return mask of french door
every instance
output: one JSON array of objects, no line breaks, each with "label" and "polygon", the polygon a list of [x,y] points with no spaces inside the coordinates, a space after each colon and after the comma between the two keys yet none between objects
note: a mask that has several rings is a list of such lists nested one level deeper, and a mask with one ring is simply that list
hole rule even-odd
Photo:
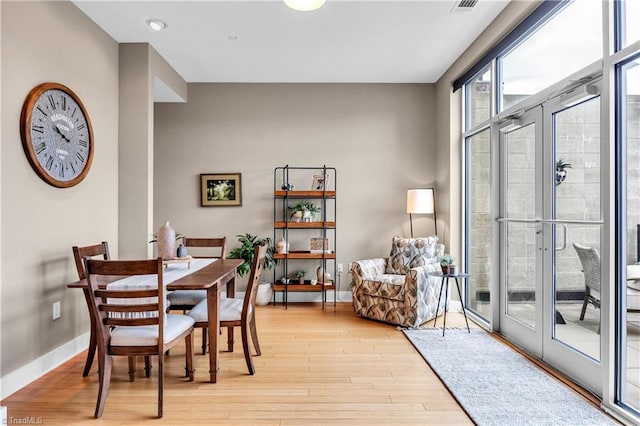
[{"label": "french door", "polygon": [[500,210],[499,214],[500,254],[500,329],[503,334],[530,353],[562,371],[574,380],[598,394],[602,392],[602,379],[599,296],[600,284],[600,245],[602,237],[600,166],[601,159],[600,138],[600,99],[597,86],[590,83],[495,125],[492,130],[499,140],[500,158]]}]

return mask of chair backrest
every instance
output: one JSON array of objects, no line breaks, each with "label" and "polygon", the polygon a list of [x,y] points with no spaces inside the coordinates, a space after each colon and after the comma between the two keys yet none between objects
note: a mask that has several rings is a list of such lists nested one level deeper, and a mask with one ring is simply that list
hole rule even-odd
[{"label": "chair backrest", "polygon": [[589,288],[600,292],[601,275],[600,266],[600,257],[596,248],[583,246],[577,243],[572,243],[575,249],[581,262],[585,279],[585,285]]},{"label": "chair backrest", "polygon": [[102,243],[89,246],[77,247],[79,246],[73,246],[72,249],[79,279],[81,280],[86,278],[84,259],[97,256],[102,256],[104,260],[110,260],[109,248],[107,242],[103,241]]},{"label": "chair backrest", "polygon": [[255,312],[255,301],[260,278],[263,271],[266,257],[267,248],[268,248],[267,244],[262,245],[256,245],[254,248],[254,253],[251,270],[243,303],[243,309],[242,313],[243,319],[250,313]]},{"label": "chair backrest", "polygon": [[226,259],[226,247],[227,241],[226,237],[216,238],[201,238],[183,237],[183,244],[185,247],[200,248],[220,248],[219,255],[199,256],[193,256],[196,257],[202,257]]},{"label": "chair backrest", "polygon": [[[163,281],[163,266],[161,258],[150,260],[96,260],[86,258],[85,263],[85,268],[92,301],[89,307],[91,314],[99,328],[98,335],[104,337],[97,343],[106,344],[109,340],[110,328],[114,326],[131,326],[158,325],[158,347],[160,348],[163,342],[165,299]],[[138,289],[134,288],[110,290],[100,288],[98,275],[119,276],[146,275],[157,275],[157,285],[152,288]],[[150,297],[154,302],[149,302]]]}]

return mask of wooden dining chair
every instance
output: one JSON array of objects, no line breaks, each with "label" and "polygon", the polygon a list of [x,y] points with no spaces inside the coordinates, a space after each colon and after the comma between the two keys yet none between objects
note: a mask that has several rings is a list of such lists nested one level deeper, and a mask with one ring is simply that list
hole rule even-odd
[{"label": "wooden dining chair", "polygon": [[[86,275],[84,267],[84,259],[100,256],[105,260],[110,260],[110,256],[108,244],[105,240],[102,243],[83,247],[73,246],[72,250],[79,279],[82,280],[86,278]],[[93,317],[90,314],[90,320],[91,324],[89,345],[85,365],[83,372],[84,377],[88,376],[92,365],[96,350],[96,340],[95,325],[93,321]],[[87,289],[84,293],[88,308],[92,302],[90,293]]]},{"label": "wooden dining chair", "polygon": [[[81,280],[86,279],[84,263],[84,258],[92,258],[100,256],[105,260],[111,260],[110,256],[108,242],[104,241],[99,244],[79,247],[73,245],[72,250],[79,279]],[[83,372],[83,377],[88,376],[95,356],[96,348],[96,337],[95,326],[93,318],[90,314],[90,338],[85,365]],[[150,378],[151,364],[150,358],[147,355],[144,359],[145,363],[145,376]],[[135,374],[135,358],[133,357],[129,361],[130,368],[129,375],[132,381]],[[87,289],[84,293],[88,308],[90,306],[91,300],[90,292]]]},{"label": "wooden dining chair", "polygon": [[[228,298],[220,298],[220,327],[241,327],[243,349],[246,363],[251,376],[255,373],[249,341],[249,334],[251,334],[251,338],[257,356],[261,356],[261,350],[259,345],[255,320],[255,300],[260,277],[263,271],[267,248],[267,244],[263,245],[256,245],[250,275],[245,294],[244,299]],[[207,301],[205,299],[197,304],[188,314],[195,320],[195,327],[207,327],[208,319]]]},{"label": "wooden dining chair", "polygon": [[[164,353],[181,340],[185,340],[188,380],[193,381],[193,319],[185,315],[166,314],[165,309],[165,292],[163,282],[163,269],[162,258],[154,260],[127,260],[121,261],[85,259],[85,267],[91,298],[90,310],[98,329],[97,341],[99,368],[99,389],[94,417],[99,418],[103,412],[110,384],[114,356],[145,356],[158,355],[158,418],[163,416]],[[157,279],[153,283],[142,286],[132,284],[116,289],[99,289],[98,282],[98,275],[123,276],[156,275]]]},{"label": "wooden dining chair", "polygon": [[[194,258],[213,258],[226,259],[226,249],[227,241],[226,237],[210,238],[183,237],[183,245],[188,248],[195,248],[197,252]],[[206,299],[206,290],[178,290],[168,292],[167,297],[171,304],[169,310],[179,310],[186,312],[190,310],[201,301]],[[202,354],[206,353],[207,335],[206,328],[202,330]],[[212,253],[208,251],[211,249],[219,249]],[[204,256],[205,250],[197,249],[206,249],[208,255]]]}]

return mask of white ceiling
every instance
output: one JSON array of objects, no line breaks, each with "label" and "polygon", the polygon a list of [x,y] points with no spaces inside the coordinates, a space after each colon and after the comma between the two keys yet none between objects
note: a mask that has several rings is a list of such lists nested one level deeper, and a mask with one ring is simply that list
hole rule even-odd
[{"label": "white ceiling", "polygon": [[[506,5],[509,0],[480,0],[470,13],[451,12],[456,0],[373,1],[357,0],[328,0],[322,9],[312,12],[299,12],[289,9],[281,0],[189,1],[115,1],[73,0],[78,7],[118,42],[148,42],[188,82],[328,82],[365,83],[434,83]],[[150,18],[161,18],[169,27],[161,32],[152,31],[144,22]]]}]

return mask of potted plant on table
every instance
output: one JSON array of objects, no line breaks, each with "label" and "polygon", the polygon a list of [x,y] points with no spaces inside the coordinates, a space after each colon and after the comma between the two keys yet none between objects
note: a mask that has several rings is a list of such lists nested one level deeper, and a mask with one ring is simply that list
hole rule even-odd
[{"label": "potted plant on table", "polygon": [[[272,241],[269,237],[260,238],[247,233],[243,235],[236,235],[241,245],[230,251],[228,258],[243,259],[244,261],[237,269],[238,275],[241,277],[250,272],[253,260],[254,246],[257,244],[266,244],[268,247],[266,252],[264,269],[272,269],[276,264],[276,260],[273,256],[275,252],[275,248]],[[260,282],[255,302],[259,305],[265,305],[270,302],[272,293],[270,282]]]},{"label": "potted plant on table", "polygon": [[439,262],[440,263],[443,274],[448,274],[452,273],[451,270],[452,266],[455,270],[455,267],[454,262],[455,258],[449,254],[445,254],[440,257]]},{"label": "potted plant on table", "polygon": [[296,272],[296,276],[298,279],[299,284],[304,284],[304,276],[306,275],[306,271],[304,270],[300,270]]}]

